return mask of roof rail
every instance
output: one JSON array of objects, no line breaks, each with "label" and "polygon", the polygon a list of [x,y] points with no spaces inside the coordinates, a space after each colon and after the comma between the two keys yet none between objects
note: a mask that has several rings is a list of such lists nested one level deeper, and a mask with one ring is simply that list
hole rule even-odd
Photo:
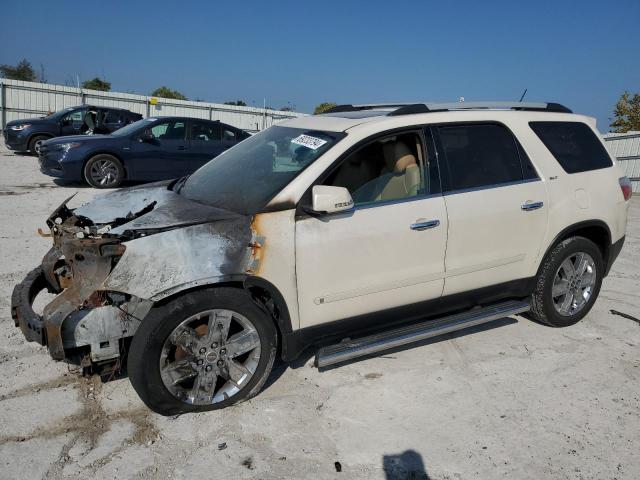
[{"label": "roof rail", "polygon": [[462,110],[480,110],[484,109],[499,110],[535,111],[565,113],[573,113],[570,109],[558,103],[548,102],[452,102],[450,103],[403,103],[369,104],[353,105],[349,104],[339,105],[330,109],[322,113],[333,113],[380,109],[382,110],[393,109],[386,115],[393,116],[423,113]]},{"label": "roof rail", "polygon": [[405,106],[410,105],[410,103],[383,103],[379,104],[356,104],[358,105],[346,104],[338,105],[321,113],[334,113],[356,111],[378,109],[384,109],[397,108]]}]

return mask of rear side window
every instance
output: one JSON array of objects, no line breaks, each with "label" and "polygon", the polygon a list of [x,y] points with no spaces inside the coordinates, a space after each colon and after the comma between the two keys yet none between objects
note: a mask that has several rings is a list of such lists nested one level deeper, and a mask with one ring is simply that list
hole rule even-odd
[{"label": "rear side window", "polygon": [[592,130],[586,124],[579,122],[532,122],[528,124],[560,164],[565,171],[570,174],[610,167],[612,162],[607,152]]},{"label": "rear side window", "polygon": [[449,185],[449,190],[461,190],[481,188],[520,181],[526,178],[537,178],[532,168],[524,174],[519,152],[519,146],[512,134],[506,127],[496,124],[479,124],[477,125],[462,125],[442,126],[438,128],[441,145],[446,157],[446,161]]},{"label": "rear side window", "polygon": [[193,120],[191,124],[191,136],[192,140],[197,141],[209,142],[220,141],[221,137],[221,128],[219,123],[215,122],[216,123],[210,122]]}]

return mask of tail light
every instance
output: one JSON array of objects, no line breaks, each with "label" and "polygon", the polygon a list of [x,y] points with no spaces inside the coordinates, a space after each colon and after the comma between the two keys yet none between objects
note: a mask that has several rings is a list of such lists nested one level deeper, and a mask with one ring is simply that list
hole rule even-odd
[{"label": "tail light", "polygon": [[619,178],[619,182],[625,201],[629,200],[631,198],[632,194],[632,185],[630,180],[628,177],[624,176],[624,177]]}]

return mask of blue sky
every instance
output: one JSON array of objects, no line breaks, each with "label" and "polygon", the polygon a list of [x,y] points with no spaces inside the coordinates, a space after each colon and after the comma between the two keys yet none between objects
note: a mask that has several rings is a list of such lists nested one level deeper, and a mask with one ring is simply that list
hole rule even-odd
[{"label": "blue sky", "polygon": [[454,1],[373,1],[273,2],[157,1],[61,2],[30,0],[1,3],[0,63],[15,63],[25,56],[35,66],[44,65],[49,82],[66,84],[79,75],[81,80],[104,75],[114,90],[147,94],[161,84],[177,89],[189,97],[218,102],[240,99],[260,107],[264,98],[275,109],[293,103],[298,111],[310,111],[320,102],[354,103],[392,101],[455,101],[462,95],[467,100],[517,100],[527,87],[527,100],[558,101],[581,113],[597,116],[599,129],[606,132],[613,106],[624,89],[640,92],[640,52],[637,41],[640,1]]}]

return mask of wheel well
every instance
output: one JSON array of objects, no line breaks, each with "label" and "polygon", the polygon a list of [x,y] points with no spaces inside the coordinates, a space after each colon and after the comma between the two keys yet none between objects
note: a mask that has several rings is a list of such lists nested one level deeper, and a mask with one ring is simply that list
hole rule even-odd
[{"label": "wheel well", "polygon": [[269,315],[275,325],[278,337],[278,355],[280,355],[283,347],[283,335],[291,332],[291,325],[287,307],[282,305],[283,300],[279,292],[268,282],[257,279],[250,281],[228,281],[211,284],[201,285],[181,291],[164,298],[156,303],[156,305],[161,305],[181,295],[200,290],[219,287],[234,288],[247,291],[251,296],[254,302]]},{"label": "wheel well", "polygon": [[577,228],[564,233],[562,235],[555,243],[556,244],[571,237],[580,236],[588,239],[595,243],[601,251],[604,261],[606,262],[608,250],[611,244],[609,231],[605,227],[598,225],[591,225]]},{"label": "wheel well", "polygon": [[553,248],[561,242],[571,237],[580,236],[588,239],[595,243],[602,255],[606,270],[609,259],[609,251],[611,247],[611,235],[608,227],[603,221],[589,221],[581,222],[566,228],[558,234],[548,248],[538,268],[542,268],[543,260]]},{"label": "wheel well", "polygon": [[123,167],[124,171],[124,176],[125,180],[128,177],[127,173],[127,169],[124,161],[120,156],[110,151],[96,151],[98,152],[93,152],[87,156],[83,162],[82,171],[84,176],[84,170],[88,161],[98,155],[109,155],[115,158],[120,162]]},{"label": "wheel well", "polygon": [[45,137],[48,139],[54,138],[54,136],[52,134],[43,132],[40,133],[36,132],[29,136],[29,138],[27,142],[27,145],[29,145],[33,139],[35,137],[40,136]]}]

